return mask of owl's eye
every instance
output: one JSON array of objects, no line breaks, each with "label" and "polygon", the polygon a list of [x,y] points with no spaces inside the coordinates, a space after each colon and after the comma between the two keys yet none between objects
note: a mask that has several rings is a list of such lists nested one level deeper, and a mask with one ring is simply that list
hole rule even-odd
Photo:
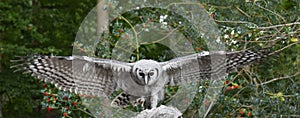
[{"label": "owl's eye", "polygon": [[139,76],[144,76],[145,74],[141,72],[139,72]]},{"label": "owl's eye", "polygon": [[154,74],[154,72],[149,72],[149,74],[148,72],[149,76],[153,76]]}]

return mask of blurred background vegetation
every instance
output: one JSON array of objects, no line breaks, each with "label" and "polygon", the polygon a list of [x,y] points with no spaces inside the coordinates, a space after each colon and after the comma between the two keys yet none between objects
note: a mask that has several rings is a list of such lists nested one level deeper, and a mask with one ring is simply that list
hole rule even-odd
[{"label": "blurred background vegetation", "polygon": [[[13,73],[13,70],[9,68],[12,64],[8,61],[13,59],[15,55],[25,55],[29,53],[36,53],[48,55],[72,55],[73,43],[78,29],[81,23],[90,10],[97,5],[97,0],[74,0],[70,1],[50,0],[0,0],[0,118],[41,117],[92,117],[88,110],[82,105],[78,95],[59,91],[49,84],[41,82],[39,78],[33,78],[28,75],[23,75],[20,73]],[[259,63],[241,69],[237,72],[230,75],[224,83],[224,88],[217,102],[209,113],[209,117],[265,117],[296,116],[300,117],[300,80],[299,76],[300,58],[300,45],[295,45],[287,48],[278,54]],[[198,0],[205,8],[210,16],[218,25],[222,34],[222,39],[226,44],[228,51],[242,50],[250,48],[257,49],[272,45],[271,50],[278,50],[298,41],[300,30],[300,1],[296,0],[228,0],[224,1],[210,0]],[[155,51],[152,55],[147,54],[144,58],[148,57],[156,59],[160,61],[167,60],[174,56],[157,57],[156,55],[168,55],[166,49],[156,45],[142,46],[141,51],[157,50],[163,52],[159,54]],[[184,117],[198,116],[198,111],[199,107],[202,102],[197,101],[197,97],[201,97],[200,91],[189,108],[184,114]],[[201,50],[196,48],[197,51]]]}]

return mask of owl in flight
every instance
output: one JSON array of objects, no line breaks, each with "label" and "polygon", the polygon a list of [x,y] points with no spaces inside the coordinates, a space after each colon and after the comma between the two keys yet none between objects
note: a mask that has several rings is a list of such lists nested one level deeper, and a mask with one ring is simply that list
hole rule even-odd
[{"label": "owl in flight", "polygon": [[17,60],[12,60],[12,62],[19,63],[11,67],[17,69],[14,71],[24,71],[24,73],[30,73],[34,76],[43,77],[45,82],[49,82],[61,90],[82,94],[98,96],[110,96],[112,92],[118,89],[122,89],[124,91],[114,99],[111,104],[114,107],[122,107],[130,103],[142,102],[147,108],[152,108],[157,106],[159,101],[164,99],[164,87],[168,85],[171,86],[176,86],[206,79],[220,79],[225,77],[224,73],[230,73],[238,68],[252,63],[270,55],[271,53],[263,49],[254,51],[250,50],[230,52],[219,51],[211,52],[202,52],[177,58],[163,62],[159,62],[152,60],[140,60],[134,63],[127,63],[114,60],[94,58],[85,56],[41,56],[37,55],[33,56],[17,57]]}]

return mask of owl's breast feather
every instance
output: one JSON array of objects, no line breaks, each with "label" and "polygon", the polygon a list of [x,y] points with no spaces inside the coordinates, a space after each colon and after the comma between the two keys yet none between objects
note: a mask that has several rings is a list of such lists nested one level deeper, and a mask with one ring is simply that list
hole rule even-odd
[{"label": "owl's breast feather", "polygon": [[166,82],[165,77],[164,79],[161,75],[156,82],[150,85],[140,85],[135,82],[128,73],[123,73],[124,78],[119,78],[118,81],[118,88],[120,88],[125,92],[131,95],[138,96],[150,96],[156,94],[161,90],[164,89]]}]

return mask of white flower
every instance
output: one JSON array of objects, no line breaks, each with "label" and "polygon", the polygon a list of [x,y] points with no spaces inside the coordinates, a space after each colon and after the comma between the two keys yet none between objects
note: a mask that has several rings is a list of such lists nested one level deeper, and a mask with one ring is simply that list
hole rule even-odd
[{"label": "white flower", "polygon": [[229,35],[225,34],[224,37],[225,39],[229,38]]},{"label": "white flower", "polygon": [[234,35],[235,31],[233,29],[230,34],[233,35]]},{"label": "white flower", "polygon": [[165,16],[160,16],[159,22],[161,23],[169,16],[167,15],[163,15]]}]

